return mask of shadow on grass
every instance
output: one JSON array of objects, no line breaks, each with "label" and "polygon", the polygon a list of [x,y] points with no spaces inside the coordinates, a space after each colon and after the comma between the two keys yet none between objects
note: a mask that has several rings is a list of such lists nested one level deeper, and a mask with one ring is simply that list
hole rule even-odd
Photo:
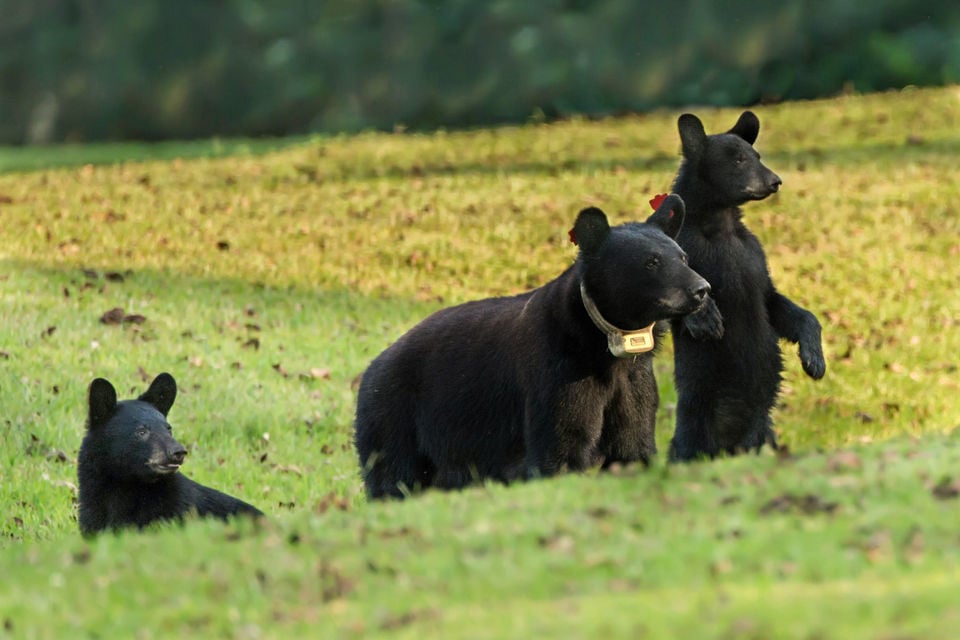
[{"label": "shadow on grass", "polygon": [[[72,167],[89,164],[104,165],[135,161],[161,161],[177,159],[218,158],[247,155],[261,155],[298,146],[322,144],[316,135],[283,138],[217,139],[190,141],[96,143],[22,147],[0,147],[0,174],[13,172]],[[396,178],[407,179],[456,175],[538,174],[554,176],[567,172],[675,172],[680,160],[678,140],[678,154],[666,154],[661,151],[644,156],[641,149],[634,158],[623,158],[584,160],[573,155],[549,160],[514,159],[485,162],[458,163],[439,159],[435,161],[414,155],[403,159],[403,164],[390,164],[390,158],[381,158],[371,166],[361,162],[337,166],[334,171],[340,179]],[[919,137],[906,137],[900,142],[866,142],[858,140],[847,145],[806,146],[788,150],[768,151],[765,155],[772,163],[781,165],[806,164],[856,165],[882,158],[921,157],[951,159],[960,153],[960,138],[925,140]],[[329,178],[318,163],[317,167],[303,165],[296,167],[305,177],[321,180]]]},{"label": "shadow on grass", "polygon": [[[584,160],[573,156],[557,158],[550,161],[514,159],[485,162],[452,162],[442,159],[425,159],[421,157],[387,158],[371,166],[367,163],[342,164],[331,167],[321,161],[315,166],[300,164],[295,169],[306,179],[322,183],[330,179],[352,180],[387,179],[410,180],[454,176],[541,175],[554,177],[565,173],[612,174],[620,172],[635,173],[675,173],[680,164],[681,156],[658,152],[650,155],[639,154],[632,158],[621,158]],[[763,157],[773,166],[812,168],[818,166],[856,166],[881,160],[900,162],[923,159],[928,162],[952,162],[960,152],[960,138],[925,141],[882,142],[852,145],[822,146],[807,146],[788,151],[767,151]]]},{"label": "shadow on grass", "polygon": [[190,141],[95,143],[91,144],[66,144],[13,147],[0,147],[0,174],[72,167],[84,165],[105,165],[136,161],[160,161],[177,159],[218,158],[242,155],[260,155],[306,144],[310,139],[306,137],[288,137],[290,138],[213,139]]}]

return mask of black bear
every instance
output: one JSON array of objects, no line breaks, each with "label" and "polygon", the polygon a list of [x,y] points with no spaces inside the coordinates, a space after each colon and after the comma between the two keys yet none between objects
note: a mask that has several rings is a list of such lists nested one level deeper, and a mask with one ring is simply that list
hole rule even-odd
[{"label": "black bear", "polygon": [[144,527],[156,521],[178,519],[192,513],[224,519],[237,514],[263,516],[262,512],[245,502],[194,482],[179,472],[187,451],[173,436],[166,417],[177,395],[176,382],[170,374],[162,373],[155,378],[146,392],[134,400],[117,401],[116,391],[109,381],[98,377],[90,385],[87,430],[80,449],[78,461],[79,501],[79,526],[84,535],[131,526]]},{"label": "black bear", "polygon": [[429,487],[452,489],[485,479],[507,482],[619,462],[646,461],[656,452],[653,426],[659,398],[652,368],[653,348],[665,328],[655,323],[699,309],[709,290],[707,282],[687,266],[683,252],[672,239],[681,227],[684,213],[682,200],[673,194],[645,223],[632,222],[611,228],[604,213],[595,207],[582,210],[570,234],[580,249],[575,263],[549,284],[520,295],[474,301],[439,311],[425,319],[373,360],[361,379],[355,423],[355,441],[368,497],[402,497],[412,491]]},{"label": "black bear", "polygon": [[799,344],[799,354],[805,373],[817,380],[825,374],[820,325],[815,316],[778,292],[771,279],[761,244],[742,222],[740,205],[752,200],[761,200],[778,191],[782,180],[762,163],[753,145],[759,133],[759,119],[747,110],[728,133],[707,135],[698,117],[684,113],[678,122],[683,158],[673,187],[686,203],[686,220],[676,242],[688,253],[690,266],[709,281],[712,292],[699,312],[672,321],[678,400],[676,430],[669,449],[672,461],[748,450],[759,450],[765,442],[777,447],[770,414],[778,395],[783,364],[779,346],[780,337]]}]

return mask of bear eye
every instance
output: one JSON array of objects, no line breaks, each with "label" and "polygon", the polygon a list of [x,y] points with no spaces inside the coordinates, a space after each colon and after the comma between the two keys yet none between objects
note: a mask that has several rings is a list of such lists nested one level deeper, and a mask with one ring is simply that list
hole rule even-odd
[{"label": "bear eye", "polygon": [[141,426],[136,429],[135,433],[136,437],[142,440],[148,439],[149,435],[149,430],[145,426]]},{"label": "bear eye", "polygon": [[660,262],[659,257],[655,256],[651,256],[653,257],[648,258],[645,264],[647,269],[655,269],[659,266]]}]

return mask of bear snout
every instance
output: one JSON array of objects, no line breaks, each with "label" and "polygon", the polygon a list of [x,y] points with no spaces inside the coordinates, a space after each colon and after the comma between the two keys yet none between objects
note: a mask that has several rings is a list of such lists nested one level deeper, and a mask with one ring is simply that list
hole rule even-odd
[{"label": "bear snout", "polygon": [[699,303],[703,302],[703,301],[711,291],[711,287],[706,281],[701,279],[700,282],[690,289],[691,296]]},{"label": "bear snout", "polygon": [[770,171],[770,176],[768,180],[768,186],[771,193],[776,193],[783,184],[781,178],[776,174]]},{"label": "bear snout", "polygon": [[187,453],[186,449],[180,445],[172,451],[168,451],[168,462],[174,464],[180,465],[182,464]]}]

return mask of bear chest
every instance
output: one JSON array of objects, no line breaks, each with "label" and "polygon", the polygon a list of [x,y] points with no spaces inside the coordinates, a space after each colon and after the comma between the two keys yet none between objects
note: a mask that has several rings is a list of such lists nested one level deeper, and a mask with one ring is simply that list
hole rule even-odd
[{"label": "bear chest", "polygon": [[702,236],[687,249],[690,266],[711,284],[711,295],[720,306],[733,309],[752,308],[762,304],[770,287],[770,279],[764,254],[758,240],[746,230],[741,234],[734,233],[722,234],[709,239]]}]

